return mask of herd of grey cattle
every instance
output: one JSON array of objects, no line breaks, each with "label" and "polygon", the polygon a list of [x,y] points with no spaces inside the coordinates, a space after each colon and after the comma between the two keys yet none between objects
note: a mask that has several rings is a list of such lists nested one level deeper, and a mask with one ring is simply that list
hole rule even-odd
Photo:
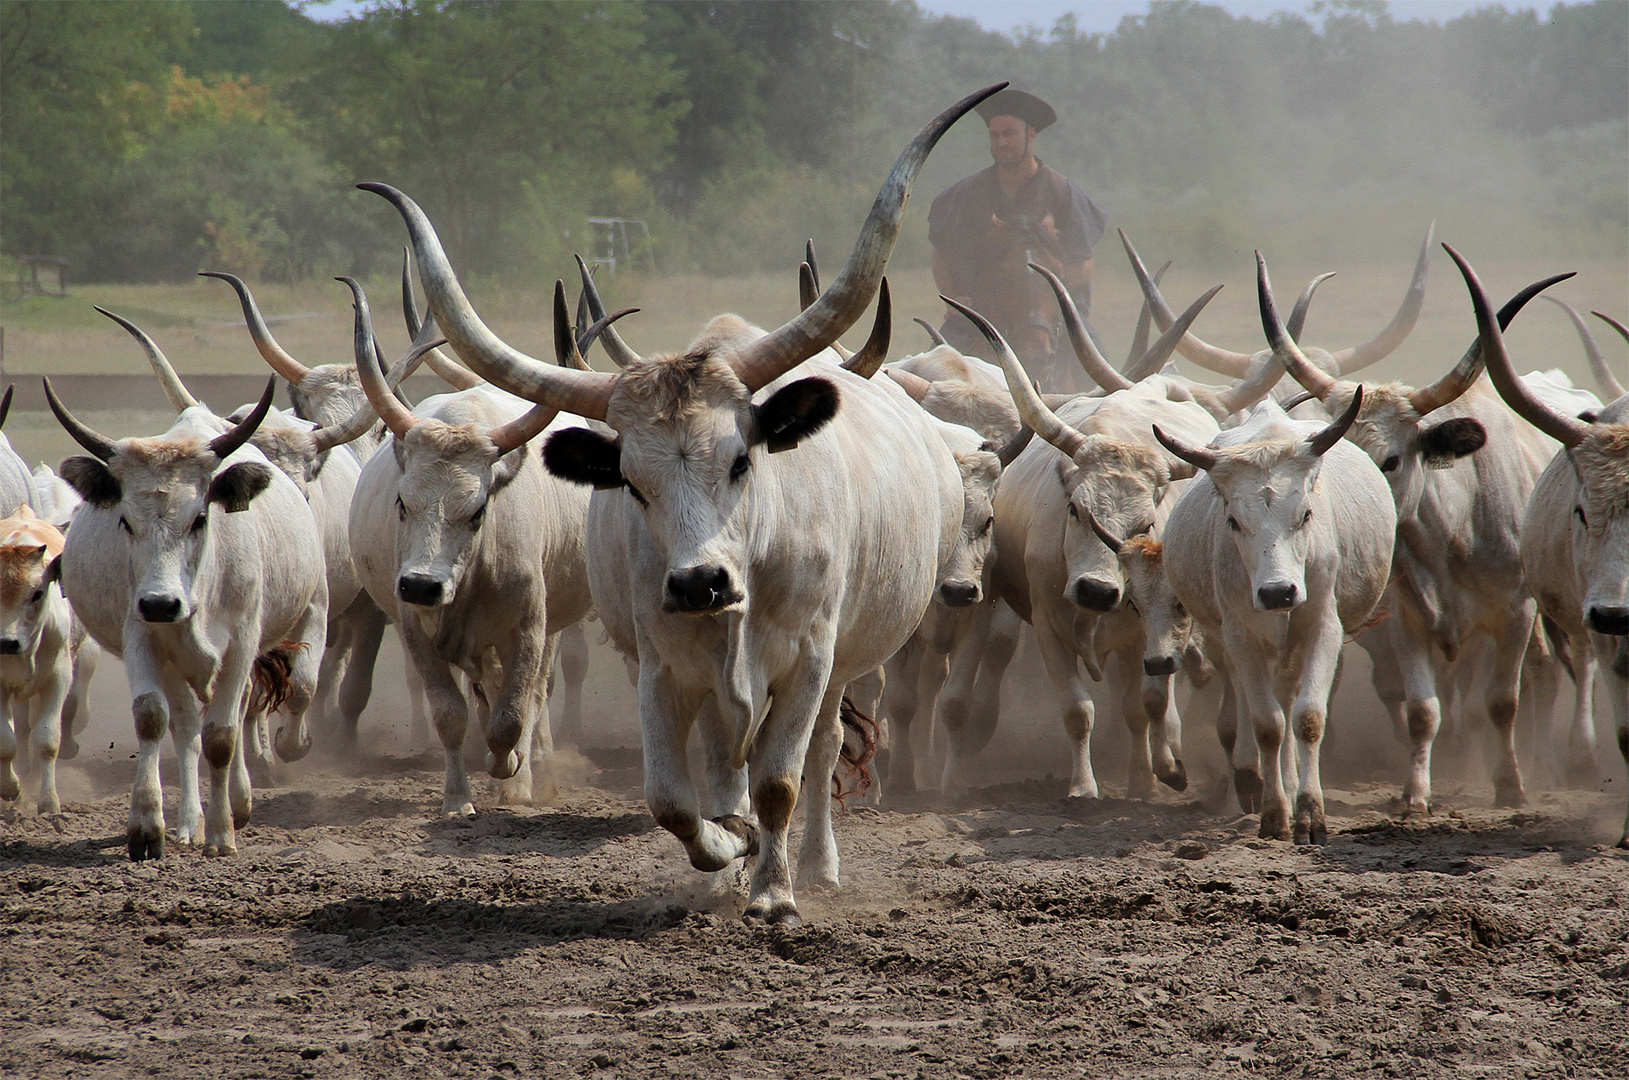
[{"label": "herd of grey cattle", "polygon": [[[1054,278],[1075,353],[1101,390],[1077,396],[1042,395],[997,332],[970,309],[1000,365],[936,347],[886,366],[891,312],[884,271],[916,172],[939,137],[996,86],[962,100],[924,127],[891,170],[843,271],[821,292],[810,252],[802,313],[769,334],[726,314],[680,352],[642,358],[621,339],[587,275],[575,325],[556,285],[554,363],[528,357],[493,335],[469,304],[427,216],[394,187],[363,184],[401,212],[430,308],[421,321],[404,267],[404,308],[413,347],[389,369],[355,281],[355,365],[307,368],[276,345],[245,285],[229,275],[258,349],[290,386],[294,416],[271,408],[275,378],[257,404],[221,417],[193,398],[149,338],[129,322],[180,415],[164,435],[111,439],[79,422],[46,383],[50,408],[86,452],[31,480],[7,446],[0,455],[0,496],[18,511],[0,526],[0,674],[5,702],[0,795],[16,800],[19,744],[40,767],[40,812],[58,812],[53,769],[98,646],[124,660],[140,749],[127,833],[132,859],[162,856],[166,837],[158,756],[167,729],[180,756],[178,842],[229,855],[251,809],[249,762],[271,750],[288,762],[309,751],[308,708],[337,739],[352,738],[387,622],[400,632],[446,753],[445,813],[474,811],[462,746],[473,701],[491,774],[521,799],[550,743],[546,696],[561,638],[594,611],[636,681],[648,807],[704,872],[754,855],[747,918],[796,921],[788,826],[801,793],[806,815],[797,886],[835,887],[840,867],[826,790],[843,749],[843,701],[892,725],[891,788],[915,786],[909,723],[920,710],[942,725],[944,786],[958,786],[995,727],[1001,678],[1024,622],[1031,624],[1073,745],[1071,796],[1098,795],[1089,740],[1097,702],[1114,702],[1131,732],[1130,795],[1185,785],[1174,680],[1189,683],[1188,713],[1214,715],[1242,809],[1260,814],[1260,835],[1316,843],[1326,836],[1318,757],[1343,646],[1351,640],[1371,656],[1375,688],[1413,754],[1403,793],[1411,811],[1429,812],[1432,744],[1444,713],[1478,689],[1497,737],[1496,798],[1504,806],[1525,800],[1514,735],[1519,709],[1550,717],[1566,675],[1576,688],[1570,724],[1549,734],[1571,769],[1594,773],[1593,690],[1602,679],[1629,758],[1629,401],[1575,314],[1609,405],[1552,372],[1517,376],[1500,330],[1559,275],[1526,288],[1496,313],[1471,267],[1449,247],[1468,287],[1478,336],[1460,361],[1429,386],[1359,385],[1353,373],[1398,348],[1421,310],[1431,235],[1399,313],[1372,341],[1333,353],[1297,343],[1316,279],[1284,322],[1258,254],[1259,303],[1269,348],[1247,355],[1210,346],[1189,331],[1214,289],[1178,316],[1127,241],[1146,299],[1143,325],[1123,371],[1103,359]],[[394,387],[422,362],[455,388],[411,407]],[[876,329],[858,354],[836,344],[877,297]],[[1175,352],[1236,381],[1209,387],[1174,372]],[[596,340],[620,370],[594,372],[581,356]],[[704,766],[699,790],[687,754],[695,724]]]}]

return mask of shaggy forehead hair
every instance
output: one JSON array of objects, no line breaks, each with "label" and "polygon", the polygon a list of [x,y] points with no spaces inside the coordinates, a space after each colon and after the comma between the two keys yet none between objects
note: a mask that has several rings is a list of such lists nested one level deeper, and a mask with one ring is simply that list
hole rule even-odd
[{"label": "shaggy forehead hair", "polygon": [[1083,446],[1075,456],[1075,463],[1083,469],[1111,469],[1121,472],[1153,473],[1162,475],[1169,472],[1162,454],[1143,444],[1124,441],[1100,434],[1087,435]]},{"label": "shaggy forehead hair", "polygon": [[432,418],[421,419],[408,433],[406,439],[407,444],[428,445],[435,453],[453,456],[490,451],[492,444],[487,432],[476,422],[454,425]]},{"label": "shaggy forehead hair", "polygon": [[1161,540],[1144,535],[1130,538],[1124,542],[1123,553],[1129,552],[1150,562],[1158,562],[1162,559],[1163,545]]},{"label": "shaggy forehead hair", "polygon": [[1218,465],[1211,471],[1213,475],[1220,473],[1223,479],[1230,479],[1247,470],[1260,470],[1268,473],[1282,465],[1302,457],[1302,441],[1279,438],[1247,443],[1220,448]]},{"label": "shaggy forehead hair", "polygon": [[1571,452],[1587,485],[1586,498],[1594,505],[1629,502],[1629,423],[1616,424],[1597,424]]},{"label": "shaggy forehead hair", "polygon": [[208,450],[199,439],[193,437],[169,438],[126,439],[120,446],[116,459],[130,466],[141,468],[166,469],[203,456]]},{"label": "shaggy forehead hair", "polygon": [[638,415],[659,422],[678,421],[717,405],[740,406],[750,401],[750,394],[730,365],[714,351],[655,357],[628,367],[617,382],[618,396],[625,398]]}]

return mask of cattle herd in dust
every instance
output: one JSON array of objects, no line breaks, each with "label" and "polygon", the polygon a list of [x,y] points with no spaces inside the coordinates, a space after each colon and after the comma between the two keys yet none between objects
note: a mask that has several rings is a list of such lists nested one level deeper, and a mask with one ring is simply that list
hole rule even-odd
[{"label": "cattle herd in dust", "polygon": [[[1070,796],[1099,795],[1090,737],[1100,704],[1128,725],[1130,796],[1186,787],[1176,686],[1190,714],[1214,717],[1242,810],[1260,814],[1260,836],[1319,844],[1326,836],[1319,753],[1344,647],[1369,653],[1376,691],[1413,756],[1401,789],[1409,812],[1430,813],[1432,746],[1442,721],[1479,697],[1497,744],[1493,781],[1501,806],[1526,799],[1515,743],[1518,714],[1530,713],[1561,774],[1594,775],[1594,691],[1606,689],[1621,751],[1629,758],[1629,399],[1572,311],[1608,405],[1554,372],[1517,375],[1500,330],[1560,275],[1531,285],[1496,311],[1470,265],[1450,247],[1474,311],[1476,340],[1428,386],[1360,384],[1360,370],[1398,348],[1419,315],[1432,246],[1429,232],[1399,312],[1371,341],[1331,352],[1298,342],[1317,278],[1283,320],[1262,258],[1256,266],[1266,349],[1240,354],[1205,343],[1190,330],[1214,289],[1177,315],[1122,233],[1147,303],[1131,358],[1118,370],[1098,352],[1062,286],[1051,277],[1076,354],[1100,390],[1076,396],[1042,394],[992,325],[968,308],[999,366],[944,346],[885,365],[892,316],[884,272],[915,174],[940,136],[995,87],[959,102],[925,127],[894,165],[839,276],[822,292],[810,250],[800,313],[773,333],[721,315],[682,351],[643,358],[622,340],[586,272],[575,321],[557,284],[553,363],[523,355],[491,333],[467,300],[427,216],[394,187],[364,183],[400,211],[429,306],[421,317],[404,263],[403,302],[412,348],[388,367],[356,281],[354,364],[308,368],[277,346],[245,284],[228,274],[257,348],[289,387],[293,413],[272,408],[274,378],[258,403],[220,415],[192,397],[151,339],[127,320],[180,416],[163,435],[111,438],[81,423],[46,383],[49,406],[85,452],[31,477],[1,437],[0,622],[0,797],[19,799],[18,759],[38,773],[38,812],[59,813],[54,764],[69,755],[86,680],[100,650],[124,661],[140,748],[127,828],[131,859],[162,856],[167,838],[158,760],[166,731],[179,755],[176,842],[228,856],[252,810],[251,764],[303,757],[316,737],[354,742],[381,636],[394,624],[446,755],[445,814],[474,812],[463,748],[472,708],[503,800],[523,801],[552,739],[545,706],[557,655],[580,685],[583,620],[594,612],[636,682],[648,808],[704,872],[753,858],[747,918],[795,922],[797,888],[837,886],[840,866],[826,790],[844,752],[844,716],[879,717],[890,729],[889,789],[909,792],[930,769],[912,757],[911,721],[920,714],[938,725],[933,787],[960,788],[995,727],[1002,675],[1028,622],[1072,744]],[[452,388],[412,406],[394,388],[422,362]],[[877,297],[875,330],[858,354],[836,344]],[[1213,387],[1175,373],[1173,352],[1234,381]],[[794,871],[788,828],[801,794],[807,822]],[[592,371],[582,356],[597,341],[620,370]],[[699,784],[687,751],[699,728]]]}]

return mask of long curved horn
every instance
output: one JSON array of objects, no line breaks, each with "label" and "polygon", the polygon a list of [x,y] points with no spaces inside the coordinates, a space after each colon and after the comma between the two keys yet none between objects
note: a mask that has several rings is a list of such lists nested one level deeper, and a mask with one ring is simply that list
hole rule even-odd
[{"label": "long curved horn", "polygon": [[[1132,343],[1125,363],[1120,370],[1126,374],[1147,351],[1149,342],[1150,330],[1152,320],[1148,303],[1145,299],[1140,309]],[[1153,276],[1152,280],[1157,287],[1164,275],[1173,264],[1172,260],[1167,260]]]},{"label": "long curved horn", "polygon": [[969,95],[930,121],[905,148],[878,193],[851,254],[835,281],[823,292],[815,304],[773,332],[737,350],[728,359],[736,373],[753,392],[828,346],[859,319],[875,294],[900,228],[905,204],[916,175],[933,147],[954,122],[1007,84],[1001,83]]},{"label": "long curved horn", "polygon": [[1302,386],[1313,393],[1321,400],[1325,400],[1337,384],[1338,380],[1319,369],[1307,359],[1283,325],[1277,313],[1265,260],[1259,250],[1255,252],[1258,274],[1258,299],[1262,325],[1273,354]]},{"label": "long curved horn", "polygon": [[1293,339],[1299,341],[1305,319],[1315,292],[1321,283],[1337,274],[1332,271],[1318,275],[1311,280],[1298,298],[1286,323],[1286,330]]},{"label": "long curved horn", "polygon": [[395,397],[372,363],[372,344],[373,334],[368,303],[360,284],[350,277],[336,278],[347,285],[353,293],[355,314],[353,341],[357,374],[369,402],[380,418],[397,438],[401,438],[420,420]]},{"label": "long curved horn", "polygon": [[116,444],[79,421],[68,411],[55,394],[48,377],[43,379],[44,391],[50,408],[69,435],[85,449],[104,462],[109,461],[116,452]]},{"label": "long curved horn", "polygon": [[942,300],[972,321],[997,355],[1006,377],[1009,391],[1024,424],[1072,459],[1085,441],[1085,436],[1058,417],[1044,402],[1010,347],[988,320],[973,310],[947,297],[941,296]]},{"label": "long curved horn", "polygon": [[408,227],[423,283],[439,325],[460,357],[476,372],[506,390],[595,419],[604,419],[615,377],[605,373],[564,369],[542,362],[510,347],[495,335],[475,313],[456,278],[433,227],[418,205],[397,189],[384,184],[366,183],[357,186],[385,197],[397,208]]},{"label": "long curved horn", "polygon": [[1242,411],[1253,406],[1269,394],[1285,374],[1285,367],[1275,355],[1268,355],[1257,368],[1254,373],[1234,385],[1215,392],[1214,401],[1223,416]]},{"label": "long curved horn", "polygon": [[275,395],[277,380],[274,376],[269,377],[261,398],[249,415],[227,432],[212,439],[208,447],[217,458],[225,459],[248,442],[268,414]]},{"label": "long curved horn", "polygon": [[3,397],[0,401],[0,429],[3,429],[11,407],[15,388],[15,384],[8,384]]},{"label": "long curved horn", "polygon": [[200,404],[184,385],[170,363],[156,344],[149,336],[132,322],[99,306],[94,306],[95,310],[114,321],[127,330],[141,346],[173,408],[179,412]]},{"label": "long curved horn", "polygon": [[1359,414],[1364,391],[1362,385],[1358,385],[1350,403],[1342,415],[1308,439],[1308,445],[1313,454],[1320,457],[1344,437]]},{"label": "long curved horn", "polygon": [[936,347],[949,344],[941,333],[929,322],[919,317],[913,317],[913,321],[923,328],[927,333],[930,338],[932,347]]},{"label": "long curved horn", "polygon": [[813,271],[807,262],[799,264],[799,297],[800,311],[807,310],[818,299],[819,291],[818,284]]},{"label": "long curved horn", "polygon": [[806,242],[804,262],[809,267],[815,294],[817,298],[821,290],[819,270],[812,238],[808,238]]},{"label": "long curved horn", "polygon": [[592,370],[585,360],[583,355],[597,338],[616,320],[641,310],[637,308],[623,309],[600,318],[579,332],[565,317],[567,306],[563,281],[557,279],[554,303],[554,317],[556,345],[556,362],[560,367],[584,371]]},{"label": "long curved horn", "polygon": [[1021,427],[1020,431],[995,453],[1004,470],[1012,465],[1033,439],[1034,431],[1026,425]]},{"label": "long curved horn", "polygon": [[[1177,347],[1184,357],[1200,366],[1236,379],[1247,377],[1253,354],[1236,353],[1214,347],[1190,333],[1183,334]],[[1119,235],[1155,322],[1164,332],[1175,322],[1176,315],[1164,299],[1123,229]]]},{"label": "long curved horn", "polygon": [[221,279],[231,285],[238,294],[248,329],[257,349],[268,364],[280,375],[291,383],[300,384],[310,372],[309,368],[297,361],[278,344],[270,332],[247,285],[237,276],[227,273],[205,271],[198,275]]},{"label": "long curved horn", "polygon": [[891,338],[891,297],[887,278],[883,277],[879,290],[875,318],[872,332],[862,349],[842,364],[844,368],[867,379],[871,378],[885,361]]},{"label": "long curved horn", "polygon": [[[1479,334],[1452,370],[1430,386],[1416,389],[1410,392],[1408,400],[1417,413],[1422,416],[1454,400],[1465,392],[1481,374],[1485,362]],[[1526,287],[1509,300],[1497,313],[1497,322],[1502,331],[1529,300],[1550,286],[1573,276],[1572,271],[1540,280]]]},{"label": "long curved horn", "polygon": [[1050,269],[1032,262],[1027,264],[1030,269],[1043,277],[1053,290],[1062,315],[1064,325],[1078,361],[1085,372],[1097,385],[1109,392],[1128,389],[1134,385],[1133,381],[1114,369],[1099,352],[1087,333],[1072,297],[1060,279]]},{"label": "long curved horn", "polygon": [[[363,403],[344,421],[311,432],[310,437],[315,451],[319,453],[359,438],[378,422],[377,414],[369,403]],[[385,385],[394,391],[427,357],[441,345],[446,344],[445,339],[438,338],[422,342],[416,342],[407,354],[394,365],[385,377]]]},{"label": "long curved horn", "polygon": [[1335,371],[1343,376],[1384,358],[1399,347],[1415,326],[1423,303],[1435,224],[1433,220],[1428,227],[1408,290],[1401,305],[1389,324],[1368,342],[1333,353]]},{"label": "long curved horn", "polygon": [[1155,423],[1151,429],[1156,438],[1164,447],[1178,458],[1206,471],[1214,467],[1220,459],[1220,455],[1209,448],[1192,447],[1167,434]]},{"label": "long curved horn", "polygon": [[1110,532],[1098,522],[1093,513],[1088,508],[1087,513],[1087,521],[1093,531],[1104,544],[1116,555],[1120,554],[1124,546],[1124,541]]},{"label": "long curved horn", "polygon": [[931,388],[931,382],[907,370],[900,368],[889,368],[886,373],[917,402],[922,402]]},{"label": "long curved horn", "polygon": [[1217,284],[1203,294],[1180,315],[1152,346],[1145,351],[1136,363],[1129,365],[1125,371],[1125,377],[1135,382],[1156,374],[1163,369],[1183,336],[1210,300],[1223,288],[1223,284]]},{"label": "long curved horn", "polygon": [[[1625,390],[1612,374],[1603,357],[1597,367],[1591,359],[1597,381],[1605,392],[1615,395],[1613,400],[1624,395]],[[1618,332],[1629,343],[1629,328],[1617,320],[1601,312],[1592,310],[1591,314],[1604,321]]]},{"label": "long curved horn", "polygon": [[1471,295],[1489,378],[1510,408],[1536,428],[1568,447],[1577,445],[1588,433],[1590,425],[1575,418],[1554,412],[1534,395],[1517,377],[1505,346],[1498,322],[1494,316],[1482,285],[1471,266],[1450,245],[1443,246],[1459,268]]},{"label": "long curved horn", "polygon": [[[427,313],[421,325],[413,290],[410,264],[411,248],[403,246],[402,294],[404,317],[409,338],[415,342],[437,337],[437,330],[433,313]],[[426,351],[424,356],[428,366],[437,376],[457,390],[465,390],[486,384],[484,380],[455,362],[437,347]]]},{"label": "long curved horn", "polygon": [[[613,328],[601,336],[601,344],[608,356],[620,370],[642,359],[638,353],[631,349]],[[580,256],[575,256],[582,281],[582,295],[586,298],[591,318],[595,320],[605,317],[606,310],[595,285],[594,277]]]},{"label": "long curved horn", "polygon": [[[1587,324],[1578,311],[1565,301],[1553,296],[1546,295],[1542,298],[1551,302],[1564,310],[1571,320],[1579,336],[1593,375],[1601,389],[1614,400],[1624,394],[1625,390],[1613,374]],[[1613,326],[1629,341],[1629,329],[1598,312],[1591,312]]]}]

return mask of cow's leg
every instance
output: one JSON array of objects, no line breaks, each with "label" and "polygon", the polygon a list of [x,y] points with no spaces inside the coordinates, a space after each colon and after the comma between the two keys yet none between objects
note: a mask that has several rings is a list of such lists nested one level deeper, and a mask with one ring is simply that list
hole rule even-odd
[{"label": "cow's leg", "polygon": [[[937,721],[938,703],[949,675],[949,642],[932,643],[924,655],[919,670],[919,683],[917,694],[919,705],[918,715],[925,722],[916,729],[924,739],[927,762],[926,775],[935,780],[942,776],[945,739]],[[939,644],[947,645],[942,651]]]},{"label": "cow's leg", "polygon": [[797,889],[836,889],[840,885],[839,862],[832,817],[831,780],[838,761],[843,739],[840,717],[841,688],[831,687],[821,702],[807,751],[802,776],[802,786],[806,794],[805,824],[796,879]]},{"label": "cow's leg", "polygon": [[748,769],[735,769],[732,759],[737,733],[725,723],[716,695],[708,695],[696,713],[696,722],[700,736],[700,752],[705,772],[707,796],[703,803],[708,817],[715,819],[726,817],[750,818],[752,811],[748,787]]},{"label": "cow's leg", "polygon": [[[735,860],[758,852],[758,827],[744,816],[725,814],[712,821],[701,816],[699,799],[690,773],[687,746],[690,729],[703,703],[699,694],[683,692],[673,685],[671,676],[654,654],[646,653],[640,660],[638,690],[643,746],[646,802],[658,824],[675,836],[685,848],[692,866],[707,873],[723,870]],[[729,746],[734,744],[737,733],[727,732]]]},{"label": "cow's leg", "polygon": [[910,794],[917,791],[915,750],[912,741],[912,726],[918,712],[922,665],[927,662],[925,643],[918,632],[885,664],[886,675],[882,701],[889,725],[890,755],[887,782],[891,795]]},{"label": "cow's leg", "polygon": [[[1597,780],[1597,747],[1594,720],[1594,701],[1595,681],[1599,671],[1610,671],[1610,665],[1599,666],[1595,648],[1589,640],[1590,633],[1586,631],[1570,640],[1575,673],[1574,706],[1566,738],[1567,755],[1564,778],[1570,787],[1592,790]],[[1549,746],[1552,752],[1558,752],[1560,740],[1552,739]],[[1552,664],[1550,668],[1559,670],[1560,664]]]},{"label": "cow's leg", "polygon": [[946,792],[965,790],[963,764],[969,755],[968,746],[980,733],[968,730],[976,681],[985,645],[989,638],[993,605],[985,602],[960,618],[961,624],[950,654],[947,680],[941,690],[935,713],[945,729],[946,751],[940,786]]},{"label": "cow's leg", "polygon": [[583,690],[589,662],[589,649],[582,623],[578,623],[566,628],[559,637],[558,653],[560,675],[559,690],[560,706],[559,729],[562,738],[575,742],[581,739],[583,732]]},{"label": "cow's leg", "polygon": [[350,628],[341,616],[329,623],[324,649],[319,666],[317,684],[312,706],[314,725],[326,739],[333,736],[339,713],[339,689],[353,643]]},{"label": "cow's leg", "polygon": [[[1627,769],[1629,766],[1629,637],[1612,637],[1591,632],[1589,636],[1603,676],[1606,691],[1614,718],[1617,744]],[[1629,849],[1629,807],[1626,807],[1624,830],[1617,844],[1619,848]]]},{"label": "cow's leg", "polygon": [[1080,672],[1073,640],[1073,625],[1058,627],[1043,608],[1037,607],[1035,625],[1037,644],[1045,667],[1059,697],[1063,725],[1073,747],[1071,777],[1068,793],[1070,797],[1098,798],[1099,791],[1093,770],[1090,752],[1090,739],[1095,717],[1095,707]]},{"label": "cow's leg", "polygon": [[1531,639],[1537,604],[1530,600],[1518,611],[1512,612],[1510,621],[1496,633],[1485,698],[1489,719],[1496,733],[1498,757],[1495,766],[1495,805],[1503,807],[1525,807],[1527,801],[1516,752],[1514,727],[1520,693],[1523,660]]},{"label": "cow's leg", "polygon": [[444,749],[445,771],[442,813],[446,816],[468,816],[474,814],[473,798],[464,760],[463,749],[468,722],[468,705],[449,665],[436,654],[431,644],[410,616],[399,626],[411,660],[411,669],[417,673],[428,700],[436,731]]},{"label": "cow's leg", "polygon": [[1187,786],[1187,774],[1181,757],[1182,737],[1181,719],[1173,691],[1174,675],[1149,676],[1144,674],[1141,686],[1142,707],[1150,722],[1149,733],[1153,772],[1160,782],[1178,792],[1185,791]]},{"label": "cow's leg", "polygon": [[101,648],[86,635],[75,652],[72,663],[72,682],[63,706],[62,721],[62,746],[58,757],[68,761],[78,756],[79,748],[76,735],[86,727],[89,717],[89,686],[101,656]]},{"label": "cow's leg", "polygon": [[[795,925],[799,922],[789,863],[789,825],[799,795],[813,732],[828,711],[830,729],[840,741],[837,714],[838,698],[828,686],[832,649],[829,642],[806,644],[801,665],[776,692],[749,758],[753,803],[761,828],[760,851],[753,875],[744,919]],[[837,877],[835,842],[830,836],[829,805],[823,823],[827,836],[815,838],[814,843],[832,843],[829,866],[815,866],[812,872]],[[830,766],[835,763],[835,755],[829,756],[827,770],[809,797],[829,801]]]},{"label": "cow's leg", "polygon": [[287,695],[279,710],[287,722],[279,725],[272,739],[273,749],[284,762],[294,762],[306,756],[312,747],[312,739],[307,722],[307,714],[317,687],[319,662],[325,651],[327,622],[325,594],[315,598],[290,632],[290,640],[299,644],[288,649],[289,669]]},{"label": "cow's leg", "polygon": [[1337,615],[1332,610],[1318,630],[1317,639],[1307,645],[1298,692],[1292,705],[1291,718],[1299,776],[1293,835],[1296,844],[1327,844],[1327,829],[1320,768],[1320,750],[1339,667],[1344,633]]},{"label": "cow's leg", "polygon": [[406,630],[398,626],[398,632],[409,659],[404,672],[404,684],[410,711],[410,726],[409,737],[413,747],[422,747],[430,741],[430,725],[428,717],[429,693],[424,677],[413,661],[411,650],[407,648]]},{"label": "cow's leg", "polygon": [[[540,633],[524,633],[516,643],[518,647],[504,658],[505,671],[504,690],[494,708],[488,732],[488,772],[505,782],[500,787],[500,799],[506,803],[515,802],[530,803],[534,797],[533,782],[537,774],[536,743],[542,733],[552,751],[552,733],[548,731],[546,706],[548,676],[552,667],[558,635],[545,636]],[[513,729],[514,742],[504,749]]]},{"label": "cow's leg", "polygon": [[1372,686],[1390,721],[1395,738],[1403,745],[1411,744],[1406,705],[1406,692],[1397,656],[1397,645],[1388,626],[1383,624],[1371,628],[1358,635],[1355,641],[1370,657]]},{"label": "cow's leg", "polygon": [[14,716],[26,710],[26,703],[0,691],[0,799],[10,802],[18,800],[21,795],[21,786],[16,766],[16,761],[21,741]]},{"label": "cow's leg", "polygon": [[352,646],[338,694],[339,719],[335,734],[343,747],[354,747],[357,741],[359,720],[370,699],[377,657],[389,619],[364,592],[346,613],[347,620],[354,620],[351,628]]},{"label": "cow's leg", "polygon": [[873,782],[865,794],[859,799],[865,805],[880,805],[884,794],[883,778],[891,767],[891,730],[888,721],[881,708],[886,678],[883,667],[878,667],[851,682],[845,690],[850,701],[858,711],[872,718],[877,725],[876,747],[872,764]]},{"label": "cow's leg", "polygon": [[1289,806],[1279,759],[1285,731],[1285,717],[1274,689],[1273,673],[1265,660],[1257,655],[1260,645],[1253,641],[1230,638],[1224,644],[1230,656],[1231,681],[1240,704],[1240,712],[1250,720],[1263,772],[1259,836],[1264,839],[1291,839]]},{"label": "cow's leg", "polygon": [[1429,640],[1411,636],[1408,641],[1399,643],[1396,658],[1405,689],[1408,736],[1411,746],[1411,763],[1403,794],[1406,815],[1429,815],[1431,801],[1431,759],[1434,742],[1441,725],[1441,704],[1437,692],[1437,674],[1429,653]]},{"label": "cow's leg", "polygon": [[62,740],[64,704],[72,684],[73,672],[67,649],[64,645],[53,659],[53,671],[43,690],[34,700],[34,720],[32,743],[39,766],[40,784],[37,800],[37,812],[42,815],[58,815],[61,809],[56,780],[56,768]]},{"label": "cow's leg", "polygon": [[1252,734],[1243,739],[1239,738],[1241,699],[1235,688],[1237,675],[1226,663],[1219,669],[1221,702],[1218,708],[1216,724],[1219,742],[1233,770],[1234,787],[1238,804],[1242,812],[1248,814],[1260,812],[1262,805],[1261,753]]},{"label": "cow's leg", "polygon": [[1127,797],[1132,799],[1147,800],[1153,797],[1155,780],[1150,742],[1150,716],[1145,710],[1142,691],[1142,675],[1133,673],[1135,668],[1141,668],[1140,650],[1138,655],[1123,651],[1116,653],[1113,658],[1114,670],[1111,679],[1119,684],[1118,697],[1124,721],[1130,736]]},{"label": "cow's leg", "polygon": [[223,656],[215,684],[215,692],[205,714],[202,735],[203,755],[211,770],[211,789],[205,825],[204,854],[223,856],[235,854],[236,848],[233,816],[232,779],[234,759],[242,756],[241,737],[244,720],[243,705],[248,688],[255,657],[250,642],[235,643]]}]

